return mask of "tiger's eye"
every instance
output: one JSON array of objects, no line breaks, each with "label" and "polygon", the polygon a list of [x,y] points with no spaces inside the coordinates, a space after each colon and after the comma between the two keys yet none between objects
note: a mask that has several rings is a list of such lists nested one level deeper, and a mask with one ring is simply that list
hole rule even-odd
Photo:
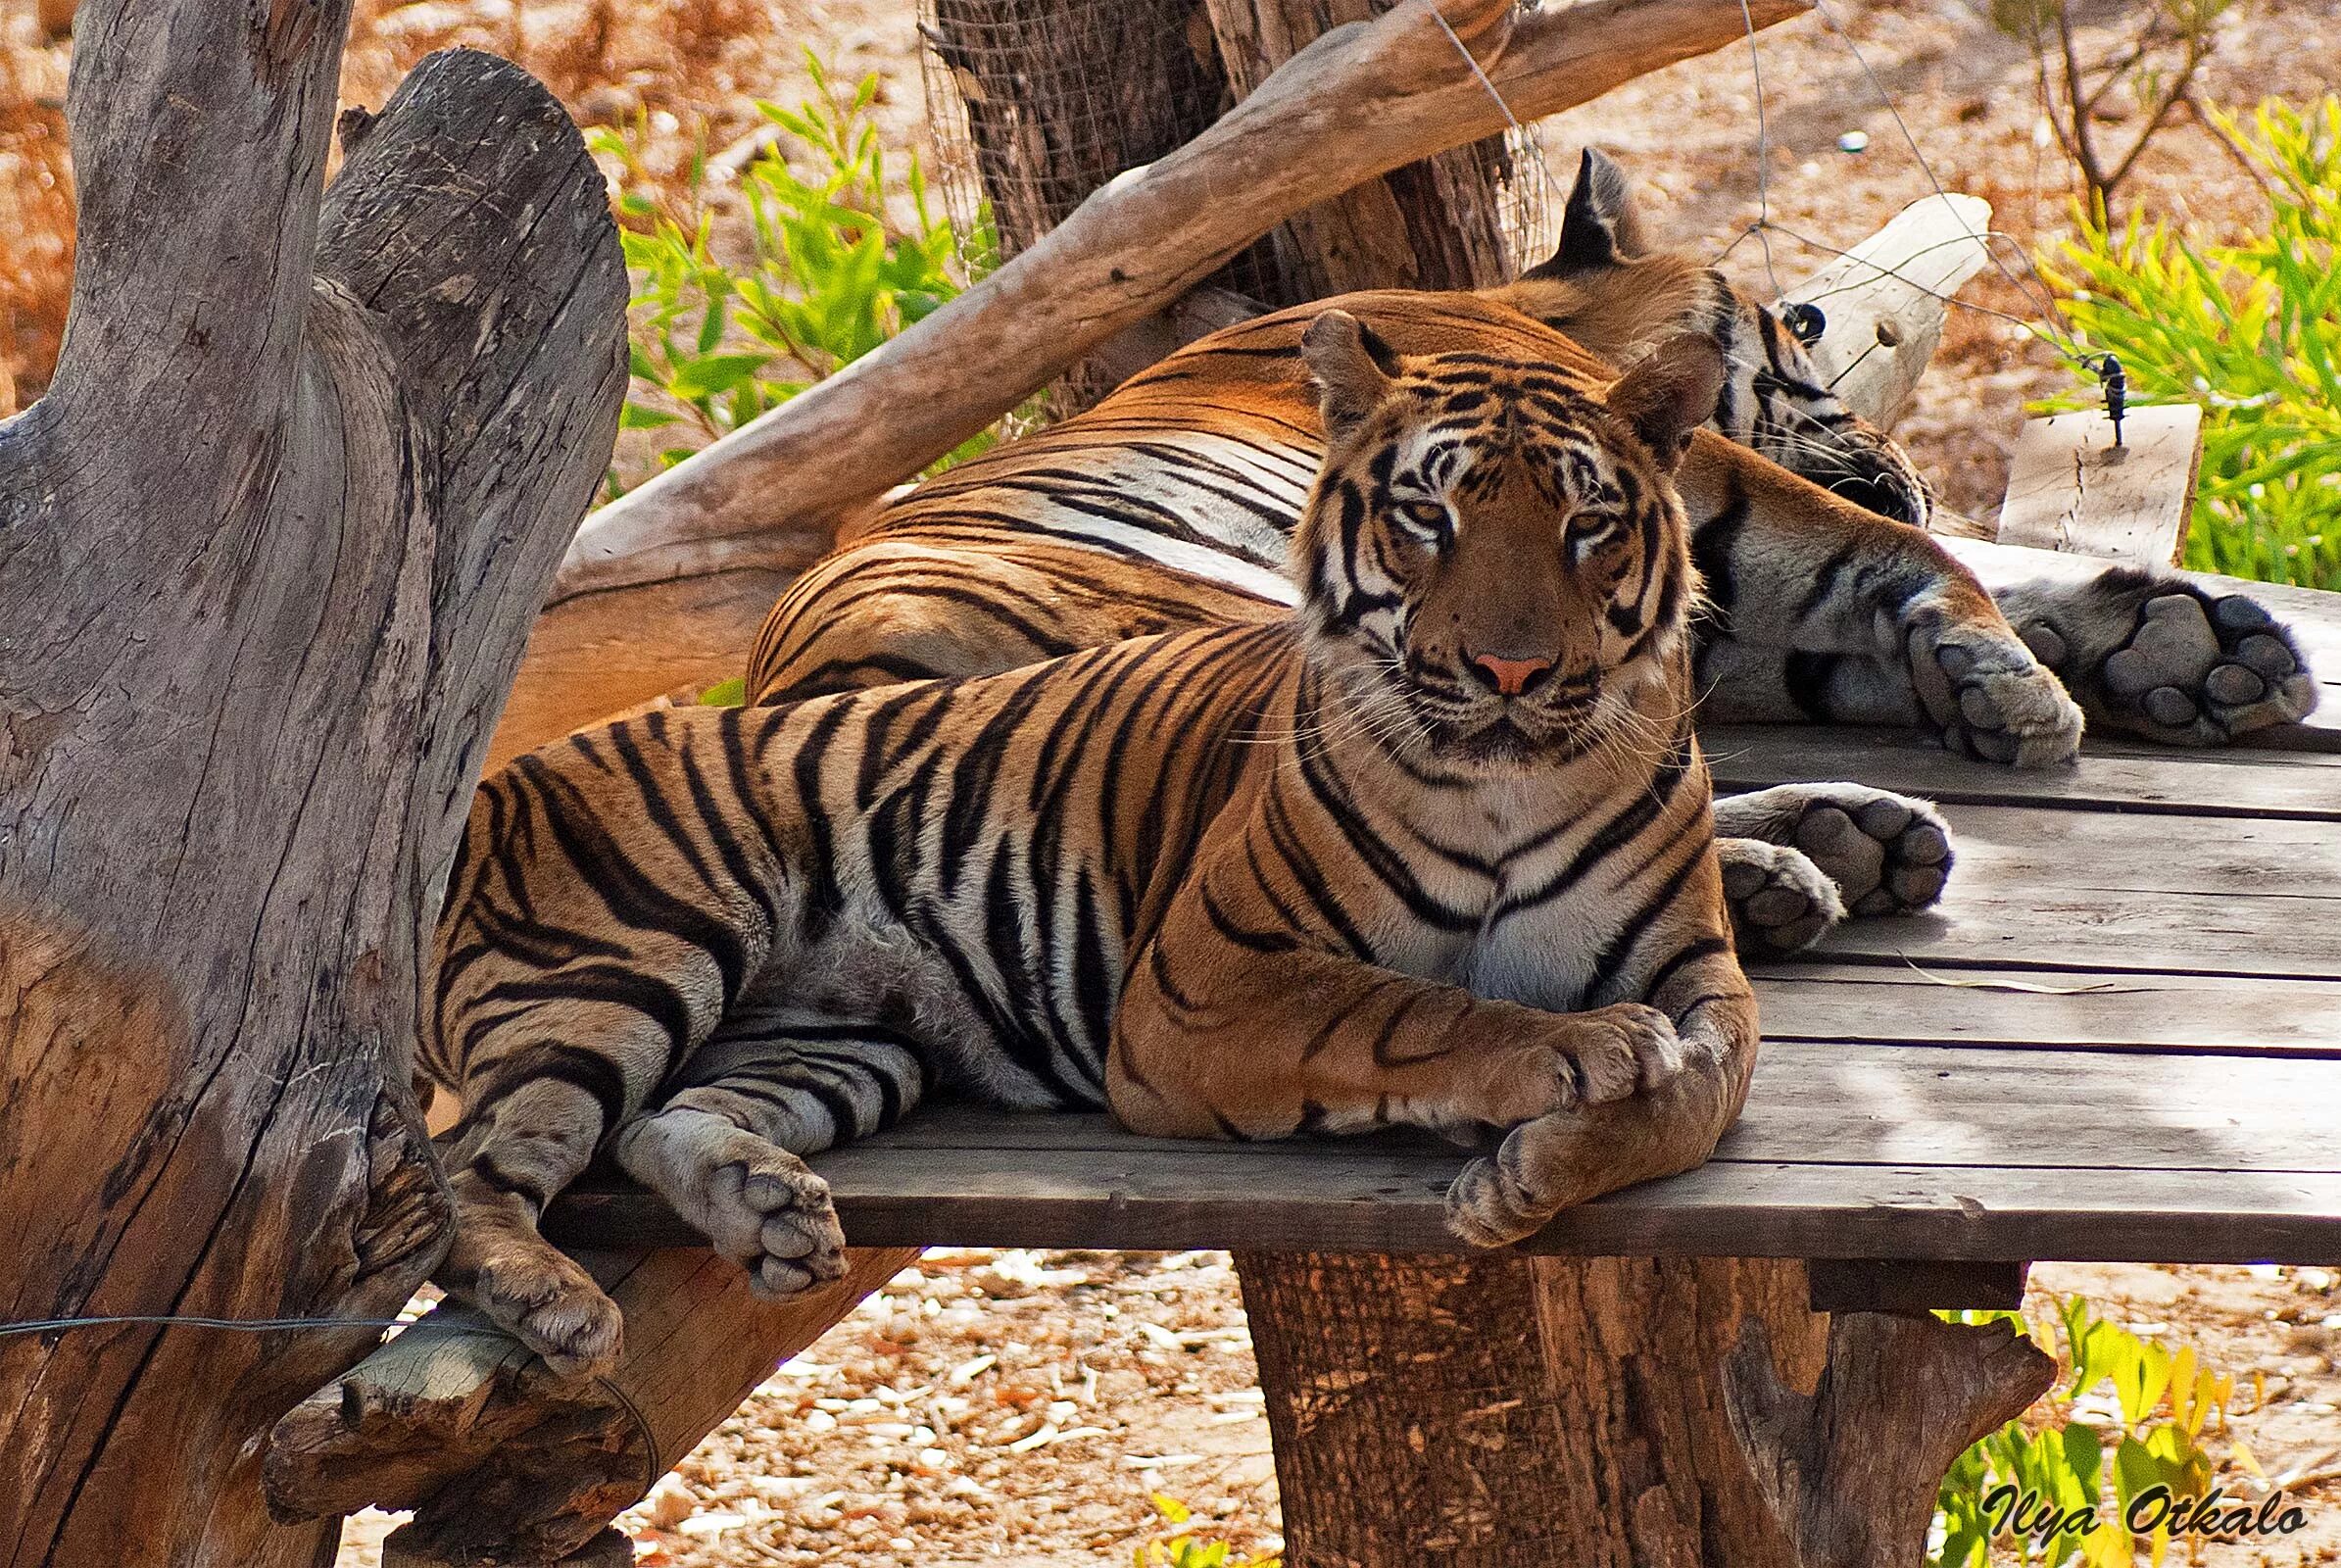
[{"label": "tiger's eye", "polygon": [[1396,509],[1401,517],[1418,528],[1435,533],[1444,532],[1448,522],[1448,513],[1444,504],[1429,501],[1406,501],[1398,504]]}]

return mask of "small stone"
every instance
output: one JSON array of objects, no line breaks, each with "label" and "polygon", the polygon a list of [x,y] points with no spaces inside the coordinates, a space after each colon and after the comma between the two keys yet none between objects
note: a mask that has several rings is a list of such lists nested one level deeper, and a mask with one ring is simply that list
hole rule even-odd
[{"label": "small stone", "polygon": [[1840,151],[1849,154],[1859,154],[1864,152],[1870,147],[1870,136],[1865,130],[1853,129],[1841,133],[1837,140],[1837,146]]}]

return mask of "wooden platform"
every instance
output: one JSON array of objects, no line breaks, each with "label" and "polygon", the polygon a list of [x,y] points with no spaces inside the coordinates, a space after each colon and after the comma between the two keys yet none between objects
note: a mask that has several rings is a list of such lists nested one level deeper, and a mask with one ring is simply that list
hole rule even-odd
[{"label": "wooden platform", "polygon": [[[1708,1167],[1564,1214],[1528,1249],[1570,1254],[2341,1262],[2341,696],[2334,689],[2317,722],[2265,747],[2192,754],[2117,741],[2091,742],[2076,767],[2030,773],[1956,760],[1916,735],[1825,729],[1718,729],[1705,737],[1719,779],[1731,789],[1841,777],[1929,796],[1945,806],[1959,861],[1940,910],[1922,918],[1848,923],[1811,958],[1758,969],[1766,1041],[1748,1111]],[[937,1244],[1162,1249],[1452,1250],[1439,1205],[1460,1154],[1438,1142],[1394,1139],[1240,1146],[1135,1139],[1100,1117],[1025,1117],[942,1107],[814,1162],[832,1182],[855,1246]],[[691,1245],[692,1233],[641,1193],[575,1192],[555,1210],[556,1235],[593,1245]],[[2326,680],[2341,676],[2341,596],[2261,591],[2296,623]]]}]

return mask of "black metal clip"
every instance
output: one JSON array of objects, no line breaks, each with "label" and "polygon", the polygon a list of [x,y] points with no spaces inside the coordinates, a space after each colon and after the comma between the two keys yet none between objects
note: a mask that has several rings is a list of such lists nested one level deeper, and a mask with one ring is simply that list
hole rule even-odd
[{"label": "black metal clip", "polygon": [[1783,323],[1799,343],[1809,347],[1818,342],[1827,331],[1827,317],[1818,306],[1803,302],[1788,302],[1781,306],[1779,314]]},{"label": "black metal clip", "polygon": [[2127,388],[2124,368],[2117,355],[2109,351],[2080,357],[2078,364],[2097,377],[2105,399],[2107,413],[2114,427],[2114,445],[2118,448],[2123,446],[2123,421],[2126,410],[2126,396]]}]

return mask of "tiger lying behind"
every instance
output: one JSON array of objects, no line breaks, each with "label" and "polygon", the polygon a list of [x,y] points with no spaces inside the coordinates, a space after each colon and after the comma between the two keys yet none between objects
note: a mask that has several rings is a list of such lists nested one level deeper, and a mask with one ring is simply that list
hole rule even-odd
[{"label": "tiger lying behind", "polygon": [[1004,1107],[1103,1106],[1146,1134],[1267,1138],[1411,1124],[1483,1144],[1448,1193],[1452,1226],[1477,1244],[1516,1240],[1568,1203],[1699,1163],[1739,1109],[1756,1051],[1756,1007],[1730,942],[1704,765],[1688,725],[1694,575],[1683,509],[1667,478],[1718,396],[1720,357],[1699,337],[1663,348],[1597,401],[1585,376],[1474,354],[1396,359],[1340,311],[1324,313],[1302,341],[1332,443],[1292,546],[1299,609],[1282,618],[1115,644],[983,680],[901,684],[780,707],[665,710],[582,733],[518,760],[478,792],[439,936],[439,1004],[421,1062],[465,1107],[442,1143],[459,1206],[456,1244],[440,1274],[564,1373],[607,1365],[621,1339],[615,1305],[536,1231],[542,1208],[603,1147],[775,1295],[839,1275],[843,1242],[824,1185],[798,1156],[885,1126],[937,1084]]},{"label": "tiger lying behind", "polygon": [[[1480,352],[1604,377],[1684,329],[1713,338],[1730,367],[1715,417],[1678,475],[1710,603],[1697,624],[1704,717],[1931,726],[1956,750],[2024,766],[2065,761],[2083,725],[2067,686],[2099,725],[2177,743],[2207,744],[2307,712],[2316,691],[2290,639],[2248,598],[2216,599],[2174,577],[2116,571],[2084,584],[2011,584],[1997,607],[1975,576],[1922,530],[1931,501],[1909,458],[1829,393],[1781,320],[1696,262],[1648,246],[1618,166],[1586,151],[1552,258],[1512,285],[1476,294],[1385,291],[1333,301],[1404,353]],[[752,701],[774,702],[912,678],[988,674],[1132,635],[1277,617],[1291,601],[1285,551],[1323,448],[1298,340],[1320,306],[1304,306],[1214,333],[1128,381],[1093,410],[926,481],[793,584],[765,624],[747,678]],[[1925,804],[1852,784],[1789,786],[1717,804],[1728,886],[1742,945],[1780,952],[1806,946],[1841,915],[1909,913],[1935,901],[1951,863],[1942,820]]]}]

